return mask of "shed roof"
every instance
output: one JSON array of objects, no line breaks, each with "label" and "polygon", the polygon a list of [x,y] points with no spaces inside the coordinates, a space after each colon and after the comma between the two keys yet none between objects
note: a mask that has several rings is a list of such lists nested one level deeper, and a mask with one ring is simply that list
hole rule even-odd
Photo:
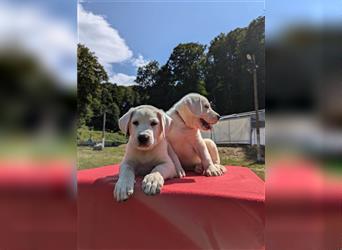
[{"label": "shed roof", "polygon": [[[254,118],[256,114],[255,111],[248,111],[250,112],[245,112],[241,113],[233,114],[222,116],[221,116],[220,120],[224,120],[234,118],[236,118],[248,116],[252,117],[252,120]],[[264,121],[265,119],[265,109],[261,109],[260,111],[259,109],[259,119],[260,121]]]}]

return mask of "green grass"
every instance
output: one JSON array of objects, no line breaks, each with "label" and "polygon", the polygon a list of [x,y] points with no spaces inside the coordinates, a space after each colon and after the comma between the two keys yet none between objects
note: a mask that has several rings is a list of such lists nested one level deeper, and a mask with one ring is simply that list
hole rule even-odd
[{"label": "green grass", "polygon": [[221,164],[227,166],[225,165],[234,166],[242,166],[250,168],[252,171],[262,179],[265,180],[265,164],[260,164],[253,162],[255,161],[250,161],[242,159],[240,160],[231,159],[223,158],[225,159],[221,160]]},{"label": "green grass", "polygon": [[[116,147],[107,147],[102,151],[95,151],[90,147],[77,147],[78,155],[78,169],[87,169],[102,166],[120,163],[124,155],[125,145],[123,145]],[[249,168],[257,174],[260,178],[264,180],[265,176],[265,164],[258,164],[253,160],[255,156],[255,152],[254,148],[248,147],[219,147],[219,151],[222,165],[227,165],[244,166]]]},{"label": "green grass", "polygon": [[76,150],[75,145],[75,139],[69,136],[45,135],[35,135],[19,134],[15,135],[0,135],[0,160],[21,160],[25,159],[38,160],[66,159],[74,159]]},{"label": "green grass", "polygon": [[265,164],[262,164],[256,163],[256,148],[254,147],[246,146],[244,147],[218,147],[221,163],[222,165],[241,166],[247,167],[249,168],[258,175],[261,179],[265,180]]},{"label": "green grass", "polygon": [[114,147],[106,147],[101,151],[95,151],[90,147],[77,147],[77,163],[78,169],[87,169],[102,166],[120,163],[123,158],[125,150],[125,146],[123,144],[122,146]]},{"label": "green grass", "polygon": [[[97,142],[101,142],[102,140],[102,131],[92,131],[85,127],[84,127],[77,129],[77,139],[78,143],[83,142],[85,142],[90,139],[93,141]],[[105,138],[106,142],[114,143],[117,145],[124,144],[128,141],[125,135],[119,132],[114,133],[112,132],[105,132]]]}]

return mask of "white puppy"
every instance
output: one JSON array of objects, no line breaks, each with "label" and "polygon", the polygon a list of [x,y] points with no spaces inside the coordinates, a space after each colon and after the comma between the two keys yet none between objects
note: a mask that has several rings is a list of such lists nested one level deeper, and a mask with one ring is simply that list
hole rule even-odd
[{"label": "white puppy", "polygon": [[119,129],[128,135],[129,137],[124,158],[120,166],[119,178],[115,186],[114,195],[119,202],[127,199],[132,195],[134,191],[135,175],[145,176],[142,183],[142,188],[145,193],[149,195],[153,195],[159,193],[164,183],[164,179],[172,178],[181,175],[182,171],[177,171],[174,162],[176,162],[177,168],[181,167],[179,161],[166,140],[166,134],[171,124],[172,119],[162,111],[152,106],[144,105],[132,108],[119,119]]},{"label": "white puppy", "polygon": [[173,106],[167,113],[173,119],[173,125],[168,134],[167,139],[172,146],[182,165],[185,170],[195,171],[210,176],[216,176],[221,175],[227,170],[220,164],[220,160],[217,148],[214,142],[209,139],[203,139],[199,130],[210,130],[213,124],[217,123],[220,117],[212,108],[208,100],[204,97],[198,94],[188,94]]}]

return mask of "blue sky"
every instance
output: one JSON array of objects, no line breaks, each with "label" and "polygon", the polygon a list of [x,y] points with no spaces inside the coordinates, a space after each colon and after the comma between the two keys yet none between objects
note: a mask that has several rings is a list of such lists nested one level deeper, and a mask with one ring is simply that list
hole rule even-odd
[{"label": "blue sky", "polygon": [[[191,41],[206,44],[221,32],[227,32],[238,27],[244,27],[253,19],[261,15],[266,15],[266,36],[271,37],[282,33],[286,27],[307,24],[317,26],[325,25],[340,24],[342,20],[342,0],[289,0],[285,1],[275,0],[268,0],[265,7],[263,1],[255,0],[168,0],[164,1],[156,0],[4,0],[0,2],[0,19],[2,24],[12,24],[0,26],[0,45],[15,39],[24,48],[36,54],[41,60],[44,65],[66,84],[75,86],[76,80],[76,41],[86,42],[89,47],[98,53],[112,80],[120,80],[122,84],[131,83],[134,79],[137,66],[143,65],[150,60],[156,59],[163,65],[173,49],[178,43]],[[81,2],[81,14],[86,20],[80,20],[80,9],[78,13],[79,19],[77,23],[77,1]],[[81,39],[77,40],[77,27]]]},{"label": "blue sky", "polygon": [[317,27],[325,25],[325,26],[329,26],[337,24],[340,26],[342,19],[342,0],[292,0],[284,1],[272,0],[266,2],[266,36],[273,37],[282,33],[286,29],[290,27],[296,27],[300,25],[312,25]]},{"label": "blue sky", "polygon": [[[128,49],[131,53],[126,51],[126,60],[117,60],[113,57],[106,60],[102,60],[108,73],[112,76],[112,80],[123,80],[122,84],[132,81],[136,73],[137,60],[138,58],[138,65],[142,65],[150,60],[157,60],[160,64],[164,64],[167,60],[173,49],[178,43],[193,42],[198,42],[204,44],[209,44],[211,40],[221,32],[228,32],[238,27],[245,27],[256,17],[264,15],[264,2],[258,2],[178,2],[112,2],[100,2],[81,2],[82,11],[89,15],[79,15],[79,21],[81,24],[80,41],[85,43],[95,52],[99,50],[98,54],[102,54],[106,56],[113,51],[100,51],[101,43],[93,41],[101,37],[105,40],[111,39],[104,35],[99,31],[98,38],[94,37],[96,33],[89,31],[96,29],[91,23],[100,23],[105,26],[104,21],[113,29],[117,31],[119,36],[124,40],[126,47],[121,45],[117,47],[123,51]],[[94,16],[100,16],[103,20],[99,20]],[[88,20],[82,24],[83,18]],[[122,75],[130,76],[132,78],[126,78]],[[109,30],[105,31],[108,35]],[[119,73],[121,77],[117,77]]]},{"label": "blue sky", "polygon": [[39,0],[4,0],[0,2],[0,48],[3,46],[18,46],[27,53],[33,55],[43,68],[61,84],[58,85],[62,87],[73,88],[76,86],[77,78],[76,68],[77,56],[76,52],[77,46],[77,20],[76,15],[77,3],[69,0],[51,0],[47,1]]},{"label": "blue sky", "polygon": [[52,17],[62,19],[66,21],[70,25],[76,33],[77,25],[77,14],[76,10],[77,6],[77,0],[4,0],[15,6],[22,6],[34,8],[49,15],[51,19]]}]

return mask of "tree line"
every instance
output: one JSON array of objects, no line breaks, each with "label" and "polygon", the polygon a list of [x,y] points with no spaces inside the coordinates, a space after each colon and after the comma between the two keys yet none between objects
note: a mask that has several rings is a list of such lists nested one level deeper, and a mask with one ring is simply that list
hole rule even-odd
[{"label": "tree line", "polygon": [[265,17],[258,17],[245,28],[238,28],[227,33],[221,33],[212,40],[208,46],[193,42],[180,44],[175,47],[165,65],[161,65],[156,61],[150,61],[147,65],[138,68],[135,86],[122,86],[109,82],[108,75],[93,53],[85,45],[78,44],[78,126],[87,126],[97,130],[102,129],[102,115],[105,111],[107,115],[107,130],[114,131],[118,130],[117,119],[131,107],[143,104],[150,104],[158,107],[167,110],[184,95],[191,92],[196,92],[208,97],[217,111],[222,115],[254,110],[252,75],[248,72],[251,66],[246,57],[247,54],[254,54],[258,68],[257,74],[259,98],[259,108],[265,108]]}]

